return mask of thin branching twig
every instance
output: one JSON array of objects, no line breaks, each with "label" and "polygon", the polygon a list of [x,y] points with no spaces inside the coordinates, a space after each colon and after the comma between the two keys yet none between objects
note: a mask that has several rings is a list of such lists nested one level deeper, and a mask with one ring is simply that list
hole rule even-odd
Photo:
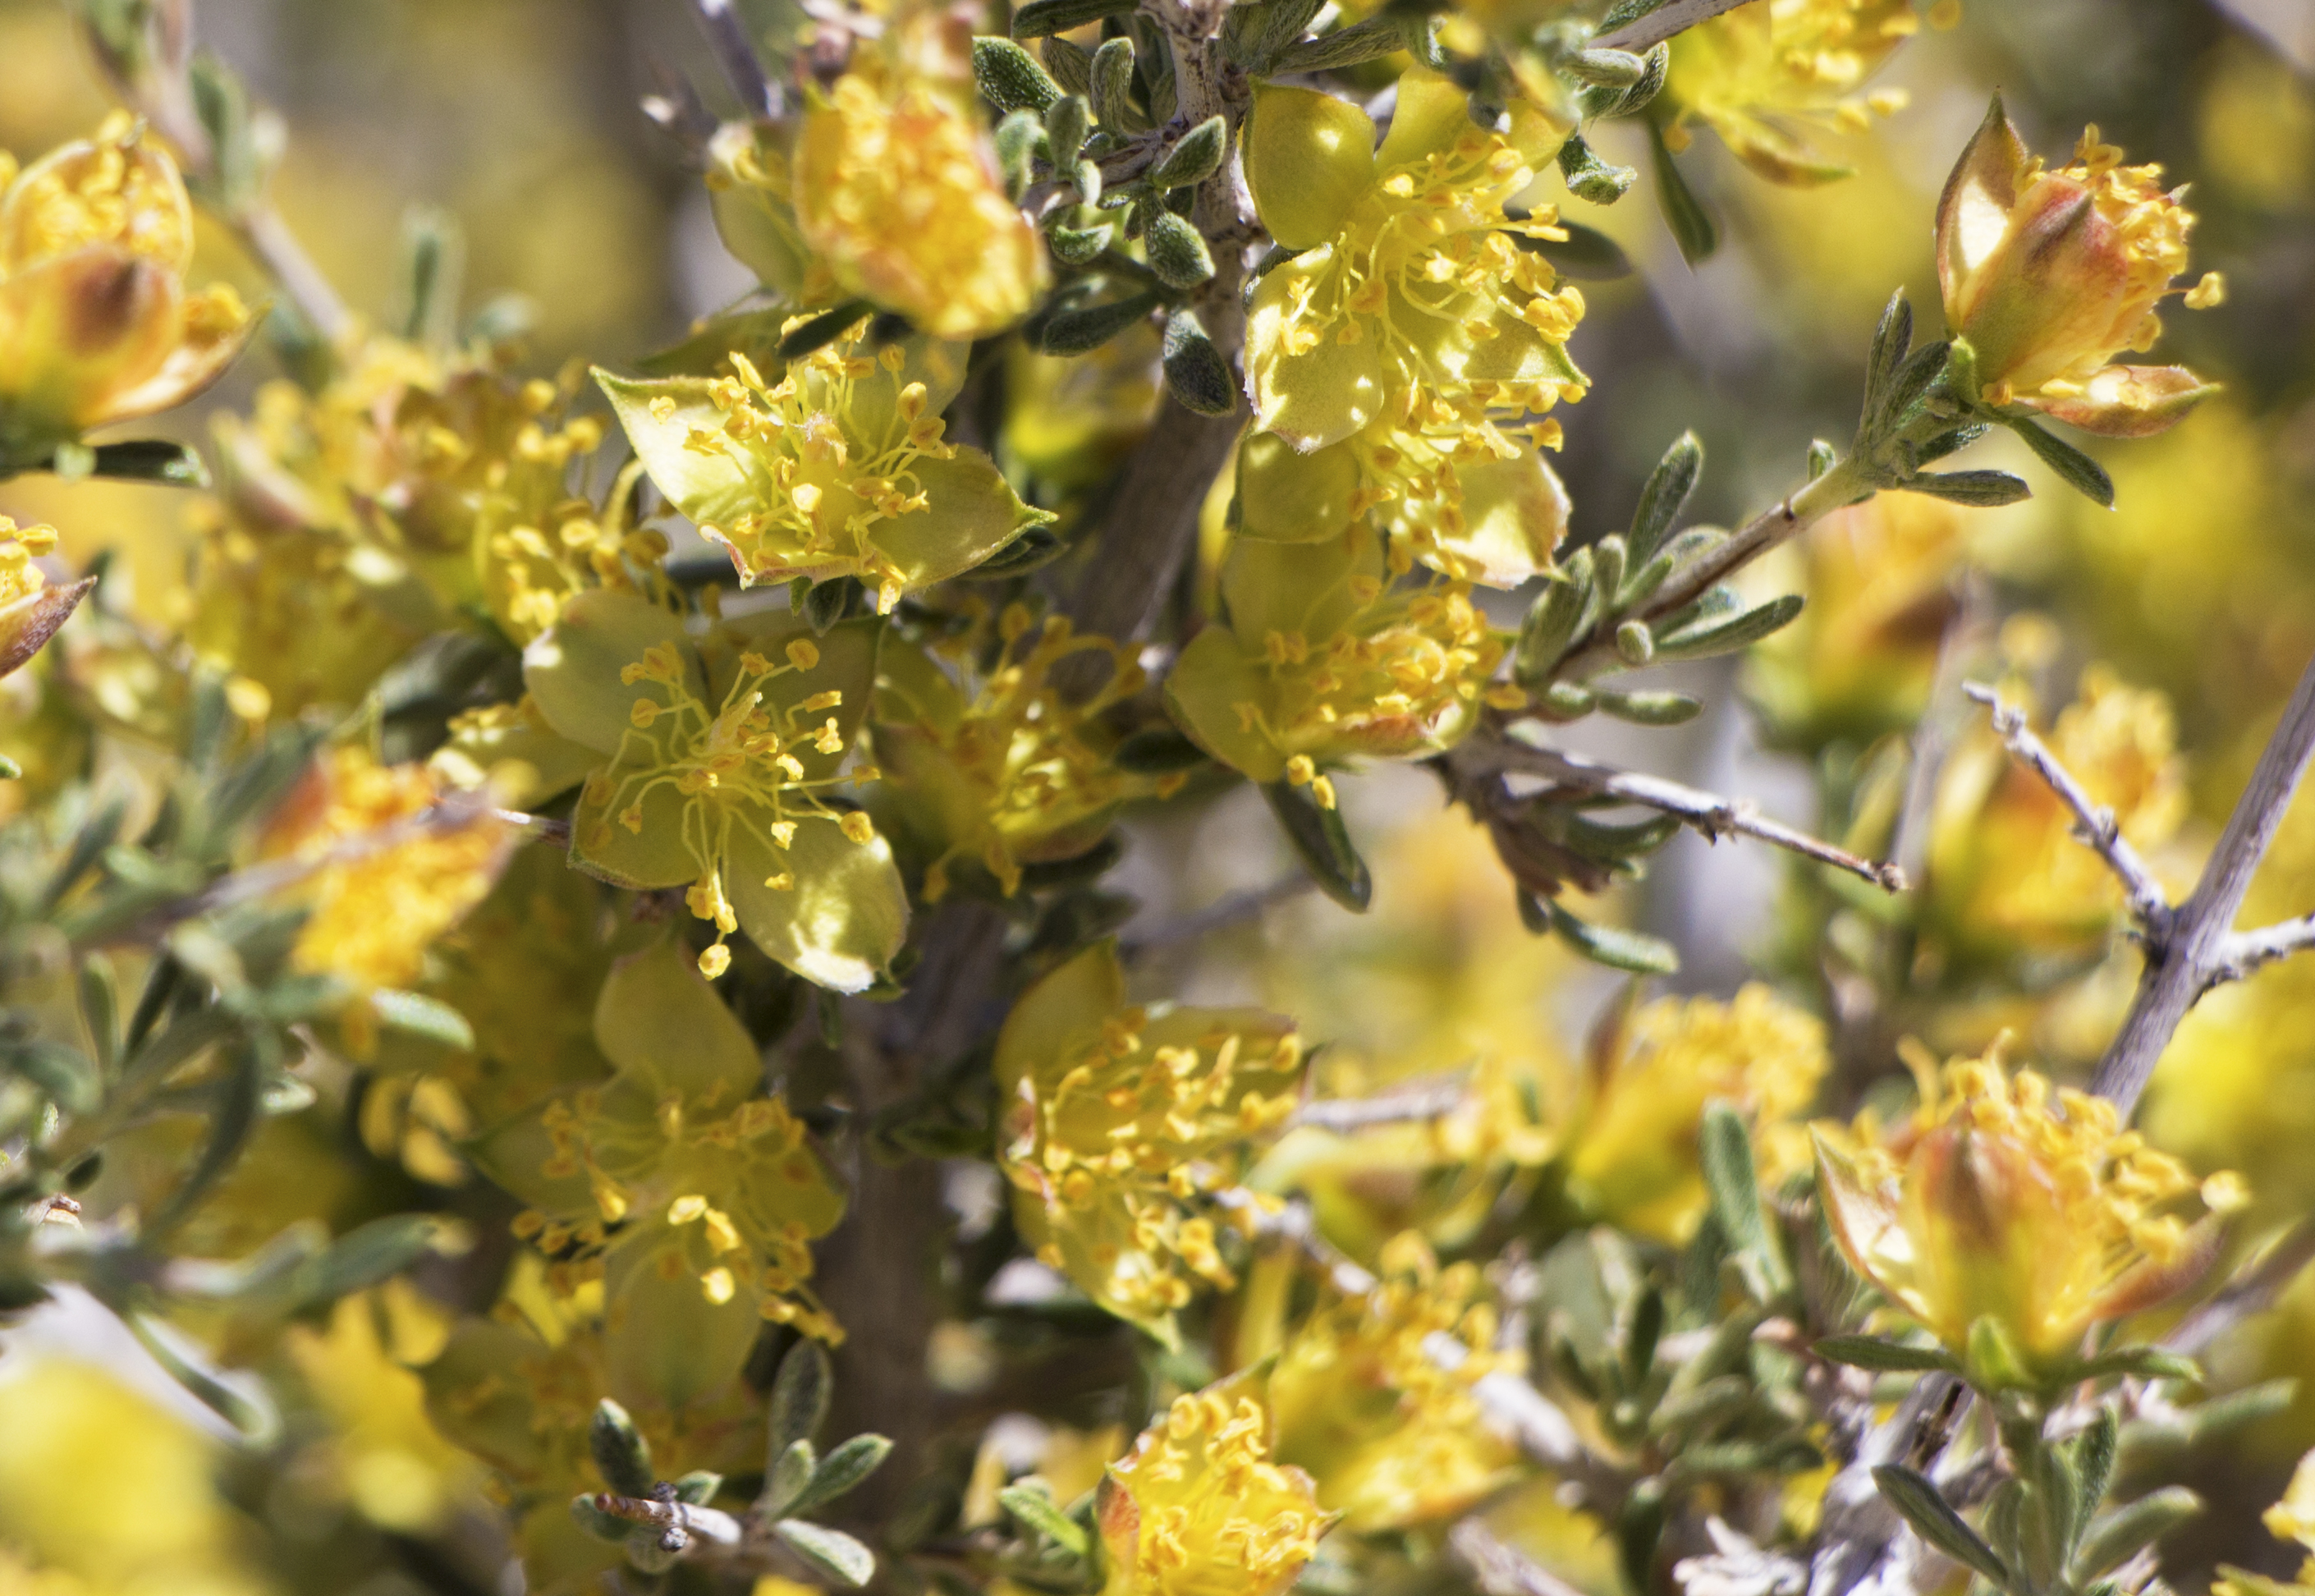
[{"label": "thin branching twig", "polygon": [[1594,41],[1597,46],[1642,53],[1682,31],[1746,4],[1752,0],[1670,0],[1654,12],[1614,31],[1599,36]]}]

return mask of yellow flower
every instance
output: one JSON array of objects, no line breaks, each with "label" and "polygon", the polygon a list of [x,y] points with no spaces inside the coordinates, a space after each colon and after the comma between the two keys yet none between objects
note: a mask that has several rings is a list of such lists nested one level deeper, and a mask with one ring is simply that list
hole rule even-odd
[{"label": "yellow flower", "polygon": [[1808,1163],[1805,1139],[1795,1118],[1807,1109],[1830,1063],[1823,1024],[1758,984],[1746,986],[1727,1005],[1705,998],[1658,1000],[1623,1023],[1610,1022],[1592,1042],[1595,1057],[1587,1070],[1588,1102],[1578,1109],[1567,1134],[1566,1172],[1569,1195],[1587,1216],[1677,1245],[1690,1239],[1708,1207],[1699,1152],[1699,1130],[1708,1101],[1725,1101],[1752,1122],[1762,1182],[1771,1188]]},{"label": "yellow flower", "polygon": [[2124,166],[2121,151],[2100,142],[2095,126],[2085,131],[2073,163],[2053,172],[2028,154],[1997,101],[1947,182],[1937,215],[1938,270],[1947,326],[1974,351],[1976,380],[1987,403],[2037,411],[2094,433],[2120,437],[2147,436],[2173,425],[2215,388],[2183,368],[2110,364],[2116,352],[2150,350],[2161,334],[2156,306],[2169,294],[2184,291],[2190,307],[2219,303],[2223,284],[2212,273],[2189,291],[2171,286],[2187,266],[2187,237],[2196,220],[2180,201],[2184,191],[2163,191],[2159,165]]},{"label": "yellow flower", "polygon": [[596,372],[641,459],[661,491],[711,540],[727,547],[743,585],[801,578],[815,582],[851,576],[875,590],[879,612],[889,612],[902,595],[971,569],[1051,514],[1024,506],[984,452],[945,442],[940,414],[962,383],[963,349],[913,338],[865,352],[865,320],[844,338],[793,363],[777,383],[768,383],[742,353],[729,356],[738,377],[634,382]]},{"label": "yellow flower", "polygon": [[890,26],[883,51],[863,53],[803,119],[793,167],[794,203],[803,239],[843,287],[941,338],[978,338],[998,332],[1027,314],[1049,276],[1039,236],[998,182],[993,152],[979,123],[967,58],[967,24],[950,15],[919,12]]},{"label": "yellow flower", "polygon": [[[1973,1327],[1990,1319],[2033,1379],[2062,1378],[2092,1327],[2151,1308],[2186,1288],[2209,1264],[2219,1243],[2219,1217],[2246,1201],[2239,1178],[2222,1174],[2198,1184],[2179,1161],[2147,1148],[2139,1133],[2122,1129],[2112,1104],[2068,1088],[2056,1093],[2031,1071],[2009,1076],[1997,1054],[1949,1063],[1911,1122],[1884,1142],[1865,1121],[1852,1132],[1820,1126],[1816,1139],[1819,1187],[1830,1228],[1850,1264],[1959,1356],[1970,1353]],[[2199,1194],[2204,1216],[2190,1222],[2180,1210]],[[2000,1371],[1974,1369],[1977,1379],[1997,1379]]]},{"label": "yellow flower", "polygon": [[[1484,1423],[1471,1387],[1490,1372],[1523,1373],[1522,1355],[1495,1351],[1497,1322],[1475,1264],[1465,1261],[1441,1272],[1426,1242],[1408,1232],[1384,1247],[1380,1285],[1370,1294],[1326,1302],[1287,1342],[1269,1377],[1278,1460],[1310,1475],[1321,1506],[1343,1515],[1346,1529],[1362,1533],[1386,1531],[1458,1515],[1505,1484],[1520,1457],[1516,1447]],[[1443,1370],[1424,1346],[1434,1334],[1459,1342],[1468,1355],[1452,1373]]]},{"label": "yellow flower", "polygon": [[171,409],[209,386],[235,357],[256,324],[229,287],[219,285],[194,295],[184,285],[195,245],[191,205],[176,165],[126,113],[114,113],[91,140],[65,145],[19,173],[0,163],[0,465],[30,469],[87,430]]},{"label": "yellow flower", "polygon": [[473,1461],[445,1440],[426,1415],[423,1388],[412,1367],[439,1354],[448,1331],[443,1314],[399,1279],[378,1289],[345,1297],[331,1310],[325,1328],[295,1325],[287,1332],[286,1349],[314,1399],[331,1422],[332,1433],[299,1463],[322,1469],[367,1520],[389,1530],[420,1534],[439,1527],[480,1482]]},{"label": "yellow flower", "polygon": [[34,561],[55,551],[57,529],[44,524],[21,528],[12,519],[0,515],[0,678],[26,664],[62,625],[93,584],[86,580],[61,588],[49,588],[45,573]]},{"label": "yellow flower", "polygon": [[29,1351],[12,1356],[0,1395],[10,1418],[0,1437],[0,1589],[38,1596],[259,1596],[277,1588],[244,1556],[235,1510],[221,1492],[217,1476],[224,1462],[217,1442],[92,1364],[34,1357]]},{"label": "yellow flower", "polygon": [[[2120,886],[2095,855],[2074,837],[2072,815],[2034,773],[2015,762],[1991,731],[1982,724],[1947,758],[1932,809],[1923,909],[1938,951],[1954,965],[1965,970],[2028,953],[2068,960],[2092,956],[2105,944],[2124,907]],[[2048,740],[2058,758],[2098,804],[2114,811],[2122,835],[2143,854],[2170,840],[2186,815],[2185,762],[2175,752],[2176,729],[2168,702],[2160,693],[2128,688],[2106,669],[2092,666],[2082,674],[2080,701],[2062,713]]]},{"label": "yellow flower", "polygon": [[1566,489],[1533,445],[1559,443],[1557,422],[1538,422],[1522,434],[1487,420],[1460,421],[1434,395],[1421,403],[1431,413],[1417,426],[1379,419],[1346,439],[1299,456],[1277,433],[1251,434],[1240,446],[1236,489],[1241,536],[1286,542],[1324,540],[1365,517],[1388,536],[1391,570],[1404,574],[1416,561],[1455,579],[1501,588],[1513,588],[1552,568],[1552,554],[1566,534],[1570,506]]},{"label": "yellow flower", "polygon": [[[1115,740],[1099,717],[1147,685],[1131,651],[1101,637],[1074,634],[1066,617],[1048,616],[1041,625],[1017,602],[992,617],[978,602],[975,623],[922,648],[888,647],[881,656],[874,742],[882,770],[899,791],[904,809],[940,850],[925,873],[924,898],[929,903],[946,895],[951,864],[961,859],[984,867],[1007,898],[1019,890],[1022,865],[1079,856],[1105,835],[1119,805],[1129,799],[1172,792],[1184,778],[1155,779],[1122,772],[1109,761]],[[1054,686],[1053,673],[1065,661],[1096,655],[1105,660],[1101,686],[1088,697],[1071,697]]]},{"label": "yellow flower", "polygon": [[2297,1596],[2315,1587],[2315,1452],[2302,1458],[2295,1469],[2283,1500],[2271,1506],[2263,1516],[2263,1523],[2278,1540],[2295,1541],[2310,1553],[2295,1581],[2287,1583],[2221,1564],[2221,1577],[2212,1584],[2214,1596]]},{"label": "yellow flower", "polygon": [[1008,343],[1006,354],[1004,447],[1008,464],[1017,462],[1033,479],[1079,493],[1105,483],[1131,448],[1147,432],[1157,410],[1160,347],[1158,332],[1144,320],[1084,356],[1063,358],[1038,354],[1022,340]]},{"label": "yellow flower", "polygon": [[616,965],[594,1006],[594,1041],[616,1070],[608,1083],[564,1091],[475,1139],[473,1156],[488,1175],[533,1206],[515,1222],[516,1234],[560,1263],[560,1280],[602,1279],[610,1355],[662,1370],[663,1394],[705,1389],[738,1369],[764,1319],[834,1341],[842,1335],[808,1288],[814,1264],[808,1243],[832,1229],[844,1207],[801,1125],[778,1096],[761,1096],[762,1066],[755,1044],[676,943],[666,939]]},{"label": "yellow flower", "polygon": [[365,748],[347,745],[325,754],[269,822],[260,842],[261,857],[315,863],[317,868],[289,892],[311,906],[290,954],[296,969],[338,977],[361,995],[414,985],[428,949],[487,895],[506,857],[510,836],[487,808],[476,803],[453,812],[425,767],[415,765],[380,767]]},{"label": "yellow flower", "polygon": [[1791,129],[1796,121],[1854,132],[1868,126],[1872,113],[1892,113],[1906,102],[1903,91],[1864,92],[1864,84],[1920,26],[1912,0],[1770,0],[1708,21],[1675,36],[1663,101],[1672,114],[1666,127],[1667,142],[1678,149],[1687,143],[1686,122],[1698,120],[1712,129],[1739,160],[1769,181],[1792,184],[1821,183],[1849,175],[1849,168],[1822,160]]},{"label": "yellow flower", "polygon": [[1476,448],[1495,454],[1485,434],[1489,412],[1535,412],[1583,395],[1586,383],[1562,347],[1584,307],[1574,287],[1555,290],[1552,268],[1513,239],[1561,237],[1548,209],[1521,223],[1506,217],[1503,204],[1525,190],[1567,132],[1524,101],[1512,104],[1508,135],[1473,126],[1466,90],[1418,66],[1401,75],[1392,127],[1378,150],[1373,122],[1356,108],[1310,89],[1258,86],[1245,135],[1246,172],[1262,221],[1278,244],[1299,253],[1262,277],[1249,306],[1246,366],[1255,424],[1304,453],[1342,441],[1379,419],[1415,432],[1477,440]]},{"label": "yellow flower", "polygon": [[1102,1596],[1275,1596],[1293,1583],[1332,1521],[1319,1507],[1305,1473],[1271,1461],[1270,1419],[1260,1375],[1242,1371],[1194,1394],[1176,1397],[1163,1418],[1144,1432],[1129,1458],[1110,1467],[1097,1495],[1096,1512],[1110,1570]]},{"label": "yellow flower", "polygon": [[701,1371],[705,1378],[670,1388],[659,1365],[616,1346],[602,1320],[599,1287],[590,1285],[560,1298],[546,1288],[537,1258],[519,1255],[501,1300],[490,1317],[464,1318],[454,1326],[440,1353],[422,1370],[428,1414],[440,1432],[497,1472],[497,1496],[513,1510],[526,1573],[533,1589],[580,1590],[582,1580],[622,1561],[618,1547],[585,1535],[572,1521],[569,1504],[575,1494],[606,1488],[589,1455],[588,1425],[606,1395],[621,1404],[650,1446],[654,1467],[673,1477],[699,1467],[727,1473],[761,1466],[763,1402],[732,1368]]},{"label": "yellow flower", "polygon": [[1256,781],[1308,783],[1331,807],[1332,784],[1316,767],[1358,756],[1388,758],[1421,758],[1453,746],[1477,724],[1487,685],[1505,651],[1459,582],[1386,590],[1381,541],[1372,531],[1354,526],[1323,543],[1285,544],[1241,538],[1232,547],[1221,578],[1228,624],[1209,624],[1192,639],[1166,683],[1166,703],[1175,720],[1209,754]]},{"label": "yellow flower", "polygon": [[1797,620],[1753,649],[1747,660],[1746,691],[1782,741],[1808,748],[1841,739],[1865,747],[1886,733],[1911,729],[1926,708],[1946,629],[1958,605],[1951,581],[1965,553],[1971,512],[1922,494],[1884,494],[1823,519],[1800,541],[1798,552],[1807,603]]},{"label": "yellow flower", "polygon": [[1250,1146],[1292,1113],[1303,1071],[1300,1044],[1290,1021],[1255,1010],[1128,1006],[1114,945],[1106,941],[1083,952],[1038,981],[1016,1005],[998,1041],[994,1068],[1002,1108],[999,1163],[1015,1189],[1016,1222],[1042,1261],[1062,1272],[1099,1305],[1171,1345],[1176,1339],[1174,1314],[1193,1298],[1191,1278],[1227,1289],[1236,1279],[1221,1257],[1205,1196],[1236,1183]]},{"label": "yellow flower", "polygon": [[[599,766],[586,779],[572,821],[572,861],[602,879],[642,891],[687,885],[687,905],[723,938],[741,928],[764,952],[809,980],[840,991],[861,991],[876,980],[901,944],[908,907],[890,847],[862,814],[830,802],[833,789],[859,776],[840,774],[869,704],[880,626],[872,621],[841,623],[815,641],[803,617],[774,611],[724,624],[696,643],[678,616],[631,594],[594,589],[565,603],[557,624],[525,652],[525,680],[540,712],[557,735],[595,751]],[[723,967],[711,948],[702,967]]]}]

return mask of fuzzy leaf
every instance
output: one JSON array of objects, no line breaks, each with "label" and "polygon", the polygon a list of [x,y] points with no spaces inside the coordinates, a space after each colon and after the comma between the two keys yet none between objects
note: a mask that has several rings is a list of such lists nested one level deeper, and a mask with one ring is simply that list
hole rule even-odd
[{"label": "fuzzy leaf", "polygon": [[846,1533],[801,1520],[783,1519],[774,1524],[775,1533],[804,1561],[849,1589],[865,1586],[875,1573],[875,1559],[869,1548]]},{"label": "fuzzy leaf", "polygon": [[1928,1544],[2000,1587],[2009,1586],[2013,1576],[2002,1560],[1946,1501],[1929,1479],[1902,1465],[1886,1465],[1873,1468],[1874,1479],[1885,1497]]}]

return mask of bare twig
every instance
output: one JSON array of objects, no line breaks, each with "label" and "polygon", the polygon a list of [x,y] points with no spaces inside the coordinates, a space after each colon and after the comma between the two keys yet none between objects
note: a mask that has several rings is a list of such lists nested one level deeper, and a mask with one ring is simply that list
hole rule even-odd
[{"label": "bare twig", "polygon": [[2093,1078],[2092,1089],[2128,1114],[2142,1094],[2161,1053],[2186,1013],[2215,980],[2224,979],[2242,957],[2231,927],[2254,874],[2272,842],[2315,749],[2315,661],[2311,661],[2297,685],[2193,892],[2172,914],[2169,935],[2161,945],[2151,948],[2133,1006]]},{"label": "bare twig", "polygon": [[2315,913],[2253,931],[2231,934],[2221,946],[2218,961],[2210,973],[2210,986],[2244,979],[2265,965],[2315,946]]},{"label": "bare twig", "polygon": [[1290,1120],[1289,1124],[1344,1134],[1376,1126],[1436,1121],[1453,1113],[1469,1097],[1468,1084],[1459,1078],[1411,1084],[1397,1090],[1370,1097],[1316,1100],[1305,1103]]},{"label": "bare twig", "polygon": [[770,118],[781,115],[784,101],[778,87],[769,81],[744,25],[731,0],[696,0],[696,7],[703,31],[721,68],[749,116]]},{"label": "bare twig", "polygon": [[2122,834],[2113,809],[2098,803],[2030,727],[2024,711],[2005,702],[1994,688],[1972,681],[1962,687],[1968,697],[1990,709],[1991,725],[2014,757],[2029,766],[2075,817],[2078,838],[2099,855],[2123,884],[2132,917],[2151,949],[2168,940],[2173,911],[2166,895],[2135,847]]},{"label": "bare twig", "polygon": [[592,1504],[599,1512],[631,1522],[660,1529],[674,1540],[669,1550],[686,1550],[694,1546],[728,1553],[740,1547],[748,1528],[739,1517],[716,1509],[674,1501],[634,1497],[604,1493],[594,1495]]},{"label": "bare twig", "polygon": [[1499,1538],[1480,1518],[1473,1517],[1459,1521],[1447,1538],[1450,1553],[1469,1571],[1474,1583],[1486,1596],[1583,1596],[1580,1591]]},{"label": "bare twig", "polygon": [[1752,0],[1668,0],[1667,4],[1635,22],[1593,40],[1597,46],[1641,53],[1686,30],[1748,4]]},{"label": "bare twig", "polygon": [[1266,909],[1313,891],[1317,882],[1305,872],[1299,871],[1263,887],[1242,890],[1227,894],[1207,908],[1154,927],[1149,931],[1126,937],[1122,951],[1129,962],[1157,951],[1196,940],[1212,933],[1255,918]]},{"label": "bare twig", "polygon": [[2163,1348],[2187,1356],[2196,1356],[2231,1328],[2270,1308],[2315,1257],[2315,1218],[2302,1219],[2164,1338]]},{"label": "bare twig", "polygon": [[1893,863],[1868,861],[1795,829],[1759,815],[1749,802],[1733,800],[1661,777],[1627,771],[1587,758],[1510,740],[1491,738],[1457,751],[1457,758],[1504,770],[1542,776],[1555,783],[1615,798],[1674,816],[1712,841],[1731,834],[1748,836],[1848,873],[1891,892],[1903,891],[1908,886],[1903,872]]},{"label": "bare twig", "polygon": [[1956,610],[1941,638],[1937,666],[1924,714],[1912,732],[1907,790],[1890,846],[1894,860],[1912,877],[1926,869],[1930,824],[1940,777],[1960,724],[1971,714],[1965,699],[1964,673],[1989,641],[1991,602],[1984,580],[1974,571],[1959,578]]}]

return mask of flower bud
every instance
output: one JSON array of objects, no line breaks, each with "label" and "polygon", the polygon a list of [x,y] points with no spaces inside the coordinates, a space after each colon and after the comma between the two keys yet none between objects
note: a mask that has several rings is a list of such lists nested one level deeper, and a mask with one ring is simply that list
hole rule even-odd
[{"label": "flower bud", "polygon": [[[2213,388],[2184,368],[2110,365],[2116,352],[2151,349],[2161,331],[2155,310],[2187,264],[2187,238],[2196,218],[2180,202],[2184,191],[2161,191],[2159,165],[2123,166],[2120,151],[2099,142],[2095,126],[2084,133],[2073,163],[2052,172],[2027,152],[1997,100],[1946,184],[1936,221],[1939,279],[1949,328],[1972,346],[1980,395],[1992,407],[2019,404],[2104,436],[2142,436],[2166,429]],[[2222,288],[2210,279],[2187,293],[2192,305],[2215,304]]]}]

